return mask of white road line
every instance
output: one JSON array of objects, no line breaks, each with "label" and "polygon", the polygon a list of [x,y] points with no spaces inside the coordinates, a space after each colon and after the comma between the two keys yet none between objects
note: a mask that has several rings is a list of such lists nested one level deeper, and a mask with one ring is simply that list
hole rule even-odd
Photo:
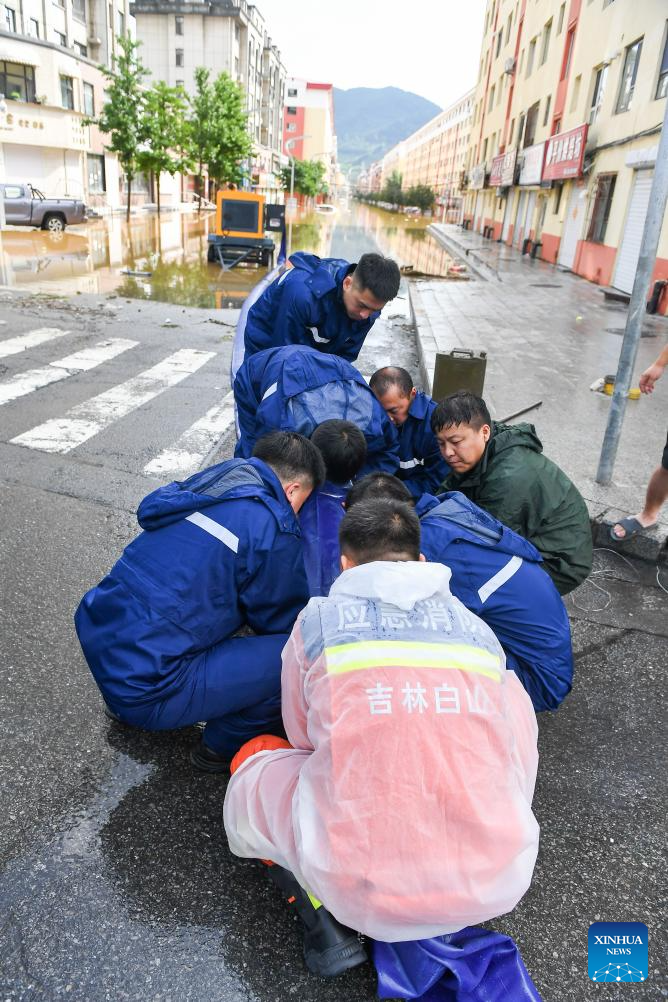
[{"label": "white road line", "polygon": [[87,371],[111,359],[139,343],[135,341],[124,339],[111,339],[52,362],[45,366],[19,373],[0,383],[0,406],[27,394],[82,371]]},{"label": "white road line", "polygon": [[7,340],[0,343],[0,357],[6,357],[23,351],[59,337],[69,334],[70,330],[63,330],[55,328],[41,328],[26,333]]},{"label": "white road line", "polygon": [[172,447],[163,451],[146,465],[143,472],[150,476],[165,476],[173,480],[186,478],[196,471],[216,443],[232,427],[234,420],[234,395],[230,391],[222,400],[185,431]]},{"label": "white road line", "polygon": [[98,433],[116,420],[120,419],[196,371],[213,357],[216,353],[189,349],[181,349],[148,370],[72,408],[64,417],[50,420],[12,439],[11,443],[47,452],[64,454],[69,452]]}]

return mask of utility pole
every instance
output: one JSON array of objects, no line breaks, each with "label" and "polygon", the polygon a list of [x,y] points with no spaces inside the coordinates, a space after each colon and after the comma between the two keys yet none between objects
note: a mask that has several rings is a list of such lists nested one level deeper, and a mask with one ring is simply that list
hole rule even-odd
[{"label": "utility pole", "polygon": [[628,394],[634,369],[649,286],[655,262],[668,196],[668,101],[666,99],[663,126],[661,132],[649,202],[641,244],[639,258],[631,295],[612,399],[596,477],[598,484],[609,485],[611,479],[625,412]]}]

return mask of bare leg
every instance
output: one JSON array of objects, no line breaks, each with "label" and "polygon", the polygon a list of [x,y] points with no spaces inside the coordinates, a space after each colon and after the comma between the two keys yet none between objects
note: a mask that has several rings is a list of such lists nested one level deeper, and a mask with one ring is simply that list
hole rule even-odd
[{"label": "bare leg", "polygon": [[[668,470],[660,465],[653,473],[648,484],[644,506],[642,511],[634,516],[644,528],[648,528],[656,524],[662,506],[668,499]],[[622,540],[626,537],[626,532],[623,526],[618,523],[611,530],[617,539]]]}]

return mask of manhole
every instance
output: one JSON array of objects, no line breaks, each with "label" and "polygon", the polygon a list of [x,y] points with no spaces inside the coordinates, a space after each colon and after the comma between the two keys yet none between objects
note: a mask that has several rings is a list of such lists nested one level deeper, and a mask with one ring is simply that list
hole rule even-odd
[{"label": "manhole", "polygon": [[530,283],[530,287],[543,288],[558,289],[563,287],[555,284],[545,283]]},{"label": "manhole", "polygon": [[[657,332],[653,331],[649,329],[643,329],[641,332],[641,338],[653,338],[657,337]],[[616,335],[623,336],[626,328],[606,328],[604,332],[610,333]]]}]

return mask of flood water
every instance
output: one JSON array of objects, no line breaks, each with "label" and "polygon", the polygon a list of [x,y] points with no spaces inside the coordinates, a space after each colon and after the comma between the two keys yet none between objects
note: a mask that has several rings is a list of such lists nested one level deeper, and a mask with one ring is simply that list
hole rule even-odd
[{"label": "flood water", "polygon": [[[54,295],[109,294],[207,308],[239,307],[250,290],[267,270],[253,265],[223,272],[218,264],[207,263],[207,235],[214,222],[214,213],[171,213],[159,217],[153,213],[134,214],[129,224],[119,215],[67,229],[64,234],[52,234],[37,230],[13,228],[0,233],[0,286]],[[356,260],[362,252],[377,250],[422,273],[446,277],[451,258],[426,231],[429,219],[411,219],[352,201],[339,203],[335,213],[303,213],[293,225],[292,250]]]}]

